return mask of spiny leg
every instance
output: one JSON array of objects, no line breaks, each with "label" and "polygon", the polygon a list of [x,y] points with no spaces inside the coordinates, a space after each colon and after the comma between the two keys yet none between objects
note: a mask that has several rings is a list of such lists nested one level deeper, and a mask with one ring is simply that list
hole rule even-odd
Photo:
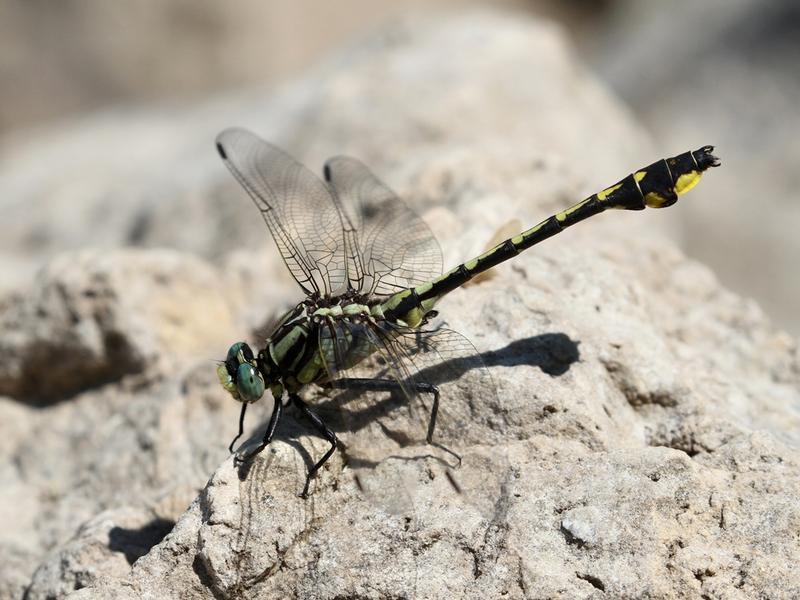
[{"label": "spiny leg", "polygon": [[[237,456],[234,462],[242,463],[250,459],[264,450],[271,441],[274,435],[278,423],[282,414],[283,406],[280,396],[274,396],[274,408],[268,425],[263,438],[261,444],[252,451],[247,453],[241,457]],[[240,436],[243,424],[244,412],[244,407],[240,416]]]},{"label": "spiny leg", "polygon": [[323,455],[321,459],[310,468],[307,474],[305,485],[300,497],[307,498],[311,479],[313,478],[315,474],[330,457],[336,449],[337,443],[337,438],[335,434],[314,411],[312,411],[300,397],[296,395],[290,395],[290,399],[312,423],[317,430],[331,445],[327,452]]},{"label": "spiny leg", "polygon": [[[371,391],[403,392],[402,387],[398,381],[387,379],[353,378],[342,378],[328,383],[324,386],[333,389],[357,389]],[[455,457],[460,465],[462,460],[461,456],[449,448],[433,440],[439,406],[440,393],[437,386],[426,382],[413,382],[414,389],[419,393],[432,393],[433,399],[426,439],[427,443],[443,450]]]}]

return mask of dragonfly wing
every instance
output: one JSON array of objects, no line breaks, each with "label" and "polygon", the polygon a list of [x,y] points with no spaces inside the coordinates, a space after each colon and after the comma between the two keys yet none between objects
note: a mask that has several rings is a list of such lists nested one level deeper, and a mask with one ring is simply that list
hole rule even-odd
[{"label": "dragonfly wing", "polygon": [[[407,398],[413,398],[416,394],[413,384],[414,380],[408,369],[410,365],[404,360],[399,348],[394,345],[392,339],[384,335],[382,330],[367,322],[357,323],[341,320],[330,320],[321,324],[319,330],[319,346],[322,359],[330,381],[339,381],[343,379],[387,379],[393,381]],[[355,384],[351,389],[360,389]]]},{"label": "dragonfly wing", "polygon": [[512,473],[506,449],[507,416],[505,408],[500,404],[493,380],[480,355],[468,339],[454,331],[442,327],[426,331],[405,329],[396,332],[395,346],[414,367],[409,369],[416,380],[436,385],[440,391],[438,415],[432,441],[436,445],[459,453],[464,458],[459,469],[445,468],[446,477],[458,493],[457,497],[476,509],[487,519],[494,520],[506,504]]},{"label": "dragonfly wing", "polygon": [[[344,390],[333,399],[317,407],[328,423],[344,436],[347,463],[361,492],[373,502],[395,514],[409,514],[414,511],[410,491],[414,486],[412,466],[402,460],[393,460],[399,448],[413,443],[407,436],[409,419],[397,418],[397,409],[409,405],[408,398],[417,395],[411,384],[412,379],[406,365],[397,354],[397,350],[374,330],[370,324],[333,320],[319,325],[319,348],[329,380],[337,383],[337,389]],[[358,383],[366,381],[391,381],[400,392],[378,397]]]},{"label": "dragonfly wing", "polygon": [[431,384],[439,388],[441,397],[434,438],[447,445],[452,444],[464,445],[487,442],[485,435],[486,429],[503,431],[503,411],[499,404],[495,386],[490,373],[477,350],[467,338],[455,331],[442,327],[426,330],[397,327],[387,324],[392,330],[394,351],[403,356],[403,360],[410,365],[407,369],[415,382]]},{"label": "dragonfly wing", "polygon": [[[398,327],[387,322],[376,325],[371,323],[353,323],[341,320],[332,320],[320,327],[319,334],[320,351],[330,381],[357,379],[391,380],[417,422],[404,425],[414,442],[424,443],[427,435],[432,400],[431,385],[439,388],[440,398],[434,440],[459,445],[485,443],[487,431],[502,432],[505,428],[505,413],[500,405],[492,377],[476,349],[463,335],[443,327],[427,330]],[[376,412],[367,405],[375,402],[368,394],[354,395],[352,401],[368,415]],[[369,388],[361,382],[349,386],[354,392]],[[340,387],[348,390],[347,384]]]},{"label": "dragonfly wing", "polygon": [[248,131],[236,127],[221,132],[216,141],[218,150],[226,165],[255,202],[264,219],[287,266],[295,279],[308,295],[315,292],[327,296],[342,288],[347,279],[342,218],[327,185],[309,170],[287,154]]},{"label": "dragonfly wing", "polygon": [[[348,461],[366,495],[395,512],[406,510],[425,486],[429,473],[446,472],[446,479],[451,480],[462,498],[485,514],[491,513],[502,485],[499,479],[493,486],[486,475],[474,473],[489,471],[501,478],[507,474],[502,448],[493,444],[501,438],[504,420],[490,374],[471,343],[458,333],[444,328],[422,331],[396,327],[388,323],[374,324],[331,321],[320,332],[320,346],[329,376],[333,381],[390,380],[398,384],[390,395],[383,389],[380,395],[357,383],[343,387],[346,391],[329,402],[338,406],[329,416],[346,438]],[[434,398],[429,385],[438,386],[440,397],[432,447],[426,444]],[[465,464],[471,468],[454,469],[454,456],[467,449]],[[482,451],[474,453],[470,446],[491,447],[489,459]],[[389,488],[398,492],[386,499],[380,492]],[[496,437],[486,435],[487,428],[496,430]],[[420,469],[421,460],[429,466]]]},{"label": "dragonfly wing", "polygon": [[442,256],[440,247],[426,223],[362,163],[356,159],[344,156],[331,158],[325,165],[324,173],[354,234],[348,245],[347,253],[350,261],[351,286],[358,291],[371,295],[389,295],[434,279],[442,274]]}]

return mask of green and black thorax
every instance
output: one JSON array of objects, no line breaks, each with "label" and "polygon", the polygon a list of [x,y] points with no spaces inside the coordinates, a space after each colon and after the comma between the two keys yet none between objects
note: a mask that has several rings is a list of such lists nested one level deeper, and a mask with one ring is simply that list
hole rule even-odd
[{"label": "green and black thorax", "polygon": [[[386,330],[392,326],[381,313],[379,300],[367,298],[360,294],[346,293],[339,296],[318,298],[310,297],[300,303],[280,320],[258,354],[258,366],[266,381],[278,384],[292,394],[310,383],[324,383],[329,377],[320,347],[329,337],[322,330],[338,331],[344,326],[366,325]],[[358,348],[347,347],[346,365],[339,364],[339,369],[350,367],[353,357],[360,353]]]}]

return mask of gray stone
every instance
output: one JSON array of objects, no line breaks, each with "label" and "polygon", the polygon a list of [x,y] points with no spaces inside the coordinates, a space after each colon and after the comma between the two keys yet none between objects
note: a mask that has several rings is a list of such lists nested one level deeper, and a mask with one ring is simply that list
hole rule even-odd
[{"label": "gray stone", "polygon": [[[17,398],[43,402],[53,402],[85,389],[132,374],[141,374],[157,358],[199,352],[220,342],[219,334],[232,324],[226,292],[217,273],[199,260],[174,252],[129,253],[123,252],[86,252],[65,254],[53,260],[39,275],[36,284],[26,293],[12,296],[4,302],[1,325],[4,333],[0,346],[4,359],[0,372],[0,393]],[[205,344],[197,345],[203,337],[211,338]],[[183,334],[184,330],[194,330],[190,336]]]},{"label": "gray stone", "polygon": [[[246,468],[227,457],[227,444],[237,428],[238,407],[216,382],[215,362],[235,339],[245,337],[299,298],[253,209],[210,153],[213,134],[224,125],[243,124],[287,146],[315,169],[327,155],[344,152],[360,156],[422,213],[442,243],[446,266],[474,256],[511,217],[530,224],[654,159],[630,116],[575,62],[557,30],[546,25],[482,15],[439,24],[413,23],[391,27],[280,92],[254,91],[183,111],[159,123],[160,152],[138,164],[125,196],[96,182],[78,210],[105,211],[118,200],[123,215],[149,194],[164,201],[148,208],[140,236],[151,244],[175,242],[183,252],[146,249],[61,255],[58,241],[45,248],[71,277],[51,267],[4,305],[2,338],[13,360],[3,367],[6,398],[0,405],[1,443],[6,455],[0,503],[11,524],[1,546],[32,577],[31,597],[59,597],[78,586],[73,598],[496,597],[790,597],[800,595],[797,561],[800,365],[794,340],[773,328],[757,306],[726,291],[707,268],[687,259],[663,236],[675,211],[603,215],[496,269],[493,277],[448,296],[439,307],[449,326],[469,336],[490,370],[498,394],[476,381],[443,394],[442,411],[473,416],[462,430],[443,426],[438,440],[462,454],[460,469],[442,452],[426,445],[413,413],[388,409],[355,425],[314,389],[307,396],[333,423],[346,446],[323,467],[308,499],[298,498],[309,463],[327,447],[289,410],[272,445]],[[157,115],[142,114],[136,121],[106,116],[48,141],[56,154],[110,125],[136,148],[148,147]],[[70,395],[60,397],[66,375],[36,366],[39,406],[30,403],[24,367],[38,348],[68,348]],[[271,406],[263,400],[248,413],[248,445],[258,440]],[[221,213],[202,210],[225,198],[237,233],[214,237]],[[124,242],[127,223],[121,216],[101,233],[110,247]],[[105,340],[109,331],[121,331],[127,362],[122,369]],[[48,231],[58,240],[58,228],[35,215],[21,215],[21,229]],[[68,222],[64,248],[97,225]],[[178,173],[169,186],[142,175],[156,166]],[[209,243],[202,252],[213,264],[188,254]],[[85,153],[108,154],[87,141]],[[690,201],[705,201],[701,184]],[[104,290],[99,301],[84,290]]]},{"label": "gray stone", "polygon": [[144,555],[172,529],[174,522],[151,513],[125,507],[101,513],[81,526],[73,539],[59,549],[54,556],[47,558],[34,574],[26,595],[27,599],[34,600],[65,596],[75,590],[90,587],[96,584],[99,577],[116,577],[121,579],[129,574],[130,566],[137,559]]}]

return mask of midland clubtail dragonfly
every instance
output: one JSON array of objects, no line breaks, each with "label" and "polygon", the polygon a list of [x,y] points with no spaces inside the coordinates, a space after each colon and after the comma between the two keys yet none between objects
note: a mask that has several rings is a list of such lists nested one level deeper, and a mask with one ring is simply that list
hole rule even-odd
[{"label": "midland clubtail dragonfly", "polygon": [[[238,432],[229,450],[243,433],[246,408],[270,389],[274,399],[274,408],[261,444],[236,459],[245,462],[269,446],[282,415],[285,394],[331,446],[308,471],[302,496],[306,496],[311,479],[337,448],[337,436],[299,395],[301,389],[313,383],[328,389],[397,392],[410,401],[424,393],[432,399],[425,440],[432,445],[440,407],[439,388],[424,375],[430,364],[472,354],[475,348],[458,333],[441,327],[428,327],[438,300],[476,276],[578,222],[609,209],[637,210],[668,207],[697,184],[703,172],[720,164],[709,146],[655,162],[442,275],[441,250],[427,225],[357,159],[341,156],[326,161],[323,181],[283,151],[243,129],[233,128],[223,131],[216,139],[217,150],[230,171],[253,199],[267,225],[285,263],[307,297],[280,320],[256,355],[244,341],[233,344],[217,371],[222,386],[242,405]],[[380,376],[350,377],[353,369],[379,356]]]}]

